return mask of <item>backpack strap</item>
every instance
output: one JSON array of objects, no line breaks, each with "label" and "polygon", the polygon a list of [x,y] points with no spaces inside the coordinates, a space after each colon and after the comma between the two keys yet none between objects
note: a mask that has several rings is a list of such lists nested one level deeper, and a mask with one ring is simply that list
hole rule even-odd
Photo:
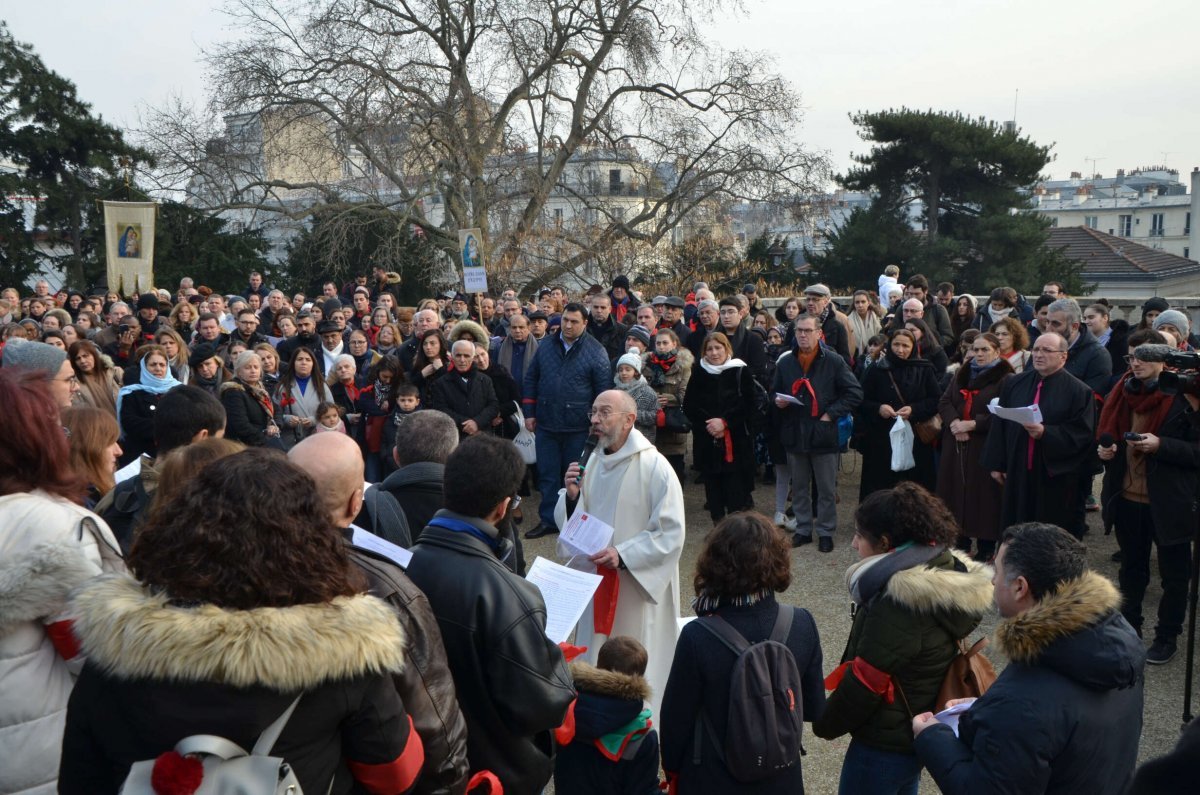
[{"label": "backpack strap", "polygon": [[770,635],[769,640],[785,645],[795,618],[796,608],[793,606],[780,604],[779,608],[774,626]]},{"label": "backpack strap", "polygon": [[219,736],[209,735],[194,735],[181,739],[174,749],[181,756],[197,755],[214,756],[226,761],[248,756],[246,751],[235,743]]},{"label": "backpack strap", "polygon": [[278,718],[264,730],[251,751],[251,755],[260,756],[269,756],[275,744],[304,694],[300,693],[295,699],[279,718]]},{"label": "backpack strap", "polygon": [[697,618],[695,623],[713,635],[737,657],[750,648],[750,643],[731,625],[723,618],[716,614]]}]

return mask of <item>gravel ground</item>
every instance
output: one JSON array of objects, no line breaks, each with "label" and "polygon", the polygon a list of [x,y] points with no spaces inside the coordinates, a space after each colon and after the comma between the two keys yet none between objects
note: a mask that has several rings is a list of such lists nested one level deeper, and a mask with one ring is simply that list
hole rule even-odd
[{"label": "gravel ground", "polygon": [[[857,558],[849,544],[859,481],[860,461],[857,452],[843,456],[839,485],[838,527],[833,553],[820,554],[815,543],[793,551],[793,586],[782,596],[783,601],[806,608],[813,614],[822,639],[826,673],[838,662],[850,628],[849,600],[843,578],[845,569]],[[1172,749],[1179,735],[1183,705],[1186,633],[1181,637],[1180,652],[1168,665],[1146,667],[1144,726],[1139,751],[1139,762],[1159,756]],[[684,488],[688,533],[680,565],[684,613],[690,615],[691,580],[698,555],[711,522],[704,508],[703,487],[689,482]],[[848,738],[828,743],[810,735],[805,742],[807,753],[804,762],[806,792],[815,795],[835,792]],[[1085,538],[1092,568],[1115,581],[1118,565],[1109,559],[1117,547],[1114,535],[1105,536],[1098,512],[1088,514],[1089,531]],[[536,554],[554,558],[554,538],[525,541],[526,559],[531,562]],[[1160,590],[1155,567],[1144,607],[1149,630],[1152,626]],[[773,513],[774,487],[761,485],[754,492],[756,508],[770,517]],[[997,616],[991,615],[973,637],[993,631]],[[933,793],[938,791],[932,780],[925,774],[920,792]],[[999,672],[1005,661],[997,652],[988,653]],[[536,517],[535,510],[527,510],[526,528]],[[536,495],[525,503],[532,508],[536,503]]]}]

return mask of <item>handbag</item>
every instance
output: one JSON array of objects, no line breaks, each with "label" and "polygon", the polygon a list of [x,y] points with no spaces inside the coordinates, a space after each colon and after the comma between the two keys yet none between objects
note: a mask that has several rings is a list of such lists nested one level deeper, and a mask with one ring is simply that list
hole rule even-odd
[{"label": "handbag", "polygon": [[965,638],[958,641],[958,652],[952,660],[938,692],[934,712],[939,712],[945,708],[947,700],[963,698],[978,698],[985,694],[997,677],[994,667],[983,651],[990,641],[986,638],[981,638],[967,649]]},{"label": "handbag", "polygon": [[[931,418],[917,422],[912,422],[912,428],[918,440],[927,445],[935,445],[940,440],[943,426],[940,414],[935,413]],[[897,395],[904,404],[908,403],[901,392],[891,372],[889,372],[889,378]]]},{"label": "handbag", "polygon": [[676,433],[690,433],[692,429],[692,424],[680,406],[666,406],[661,409],[662,423],[659,427],[665,431]]}]

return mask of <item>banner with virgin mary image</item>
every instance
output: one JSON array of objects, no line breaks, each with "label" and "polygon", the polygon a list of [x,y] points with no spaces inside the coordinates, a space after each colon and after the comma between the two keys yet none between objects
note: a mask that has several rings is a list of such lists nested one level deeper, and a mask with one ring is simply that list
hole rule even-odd
[{"label": "banner with virgin mary image", "polygon": [[153,286],[153,264],[155,225],[157,204],[153,202],[122,202],[104,201],[104,209],[108,289],[126,296],[145,291]]}]

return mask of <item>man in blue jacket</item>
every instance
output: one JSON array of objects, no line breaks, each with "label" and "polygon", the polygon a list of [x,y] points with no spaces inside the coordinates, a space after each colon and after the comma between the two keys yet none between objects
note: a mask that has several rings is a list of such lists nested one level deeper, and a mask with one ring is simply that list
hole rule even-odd
[{"label": "man in blue jacket", "polygon": [[539,509],[540,525],[526,533],[526,538],[534,539],[560,532],[554,521],[554,509],[558,499],[558,488],[570,463],[578,459],[590,428],[589,412],[596,397],[611,386],[611,373],[608,355],[603,345],[586,332],[586,319],[583,307],[577,303],[570,303],[562,310],[560,331],[542,340],[524,377],[523,402],[527,428],[536,433],[538,485],[541,496]]}]

